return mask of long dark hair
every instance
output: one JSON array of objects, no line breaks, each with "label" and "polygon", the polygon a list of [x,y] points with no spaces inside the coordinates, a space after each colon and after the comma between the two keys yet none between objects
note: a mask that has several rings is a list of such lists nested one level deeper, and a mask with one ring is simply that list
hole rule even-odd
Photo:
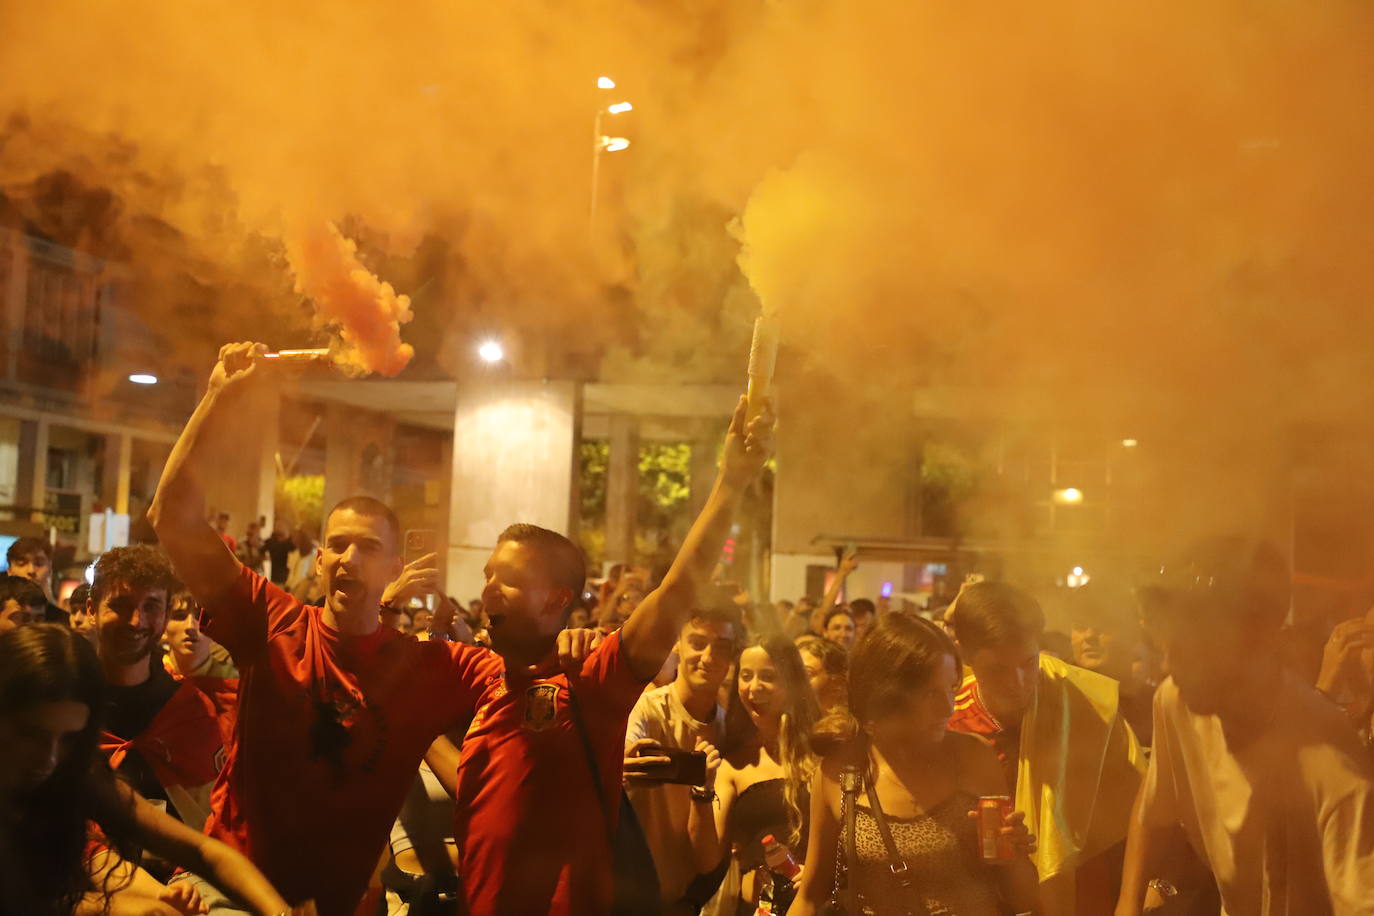
[{"label": "long dark hair", "polygon": [[848,676],[848,707],[831,713],[817,726],[812,735],[812,748],[819,757],[840,759],[862,766],[868,762],[869,738],[862,725],[904,708],[918,689],[927,682],[943,657],[952,656],[957,671],[960,661],[956,646],[945,632],[924,618],[895,613],[885,615],[865,633],[851,652]]},{"label": "long dark hair", "polygon": [[[105,693],[104,678],[94,649],[85,638],[61,625],[40,624],[15,628],[0,635],[0,717],[14,716],[43,703],[69,701],[85,704],[90,713],[86,726],[69,739],[65,755],[51,775],[35,789],[0,798],[0,878],[0,909],[6,916],[70,914],[85,893],[93,890],[86,852],[89,822],[96,819],[103,830],[105,844],[127,861],[137,862],[138,854],[130,796],[123,796],[99,748]],[[113,869],[106,875],[106,905],[114,873]]]},{"label": "long dark hair", "polygon": [[[784,794],[788,809],[789,845],[795,847],[802,840],[801,829],[807,806],[807,792],[814,769],[814,759],[810,751],[809,736],[820,714],[818,701],[811,687],[797,647],[782,633],[773,632],[756,637],[742,649],[761,648],[767,653],[787,693],[788,701],[779,724],[779,761],[785,773]],[[731,683],[727,716],[727,740],[723,751],[727,754],[755,739],[758,732],[742,705],[738,691],[739,666],[737,661]]]}]

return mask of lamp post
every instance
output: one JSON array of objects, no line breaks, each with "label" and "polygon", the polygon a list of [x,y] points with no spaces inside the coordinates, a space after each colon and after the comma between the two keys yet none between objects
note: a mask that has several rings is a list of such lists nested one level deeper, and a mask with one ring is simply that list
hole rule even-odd
[{"label": "lamp post", "polygon": [[[594,117],[589,214],[589,226],[595,224],[599,192],[599,171],[600,157],[603,152],[619,152],[629,147],[631,141],[627,138],[607,136],[602,133],[602,118],[606,115],[613,116],[634,110],[630,102],[623,101],[607,105],[599,104]],[[602,76],[597,81],[598,89],[607,90],[617,88],[615,83],[610,77]]]}]

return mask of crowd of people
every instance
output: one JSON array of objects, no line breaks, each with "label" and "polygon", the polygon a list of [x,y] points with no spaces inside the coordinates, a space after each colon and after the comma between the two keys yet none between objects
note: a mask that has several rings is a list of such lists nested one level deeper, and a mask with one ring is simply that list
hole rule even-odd
[{"label": "crowd of people", "polygon": [[1374,914],[1374,625],[1360,617],[1334,628],[1314,682],[1287,664],[1288,569],[1274,547],[1239,535],[1200,540],[1132,589],[1094,582],[1067,595],[1068,634],[1055,634],[1037,597],[1012,583],[970,578],[946,606],[903,610],[844,593],[859,561],[846,553],[822,596],[760,604],[726,581],[717,566],[738,505],[770,454],[772,414],[737,408],[712,491],[671,565],[661,571],[621,566],[590,582],[581,550],[559,533],[513,520],[490,555],[475,601],[443,595],[436,556],[403,562],[399,520],[383,502],[355,496],[331,508],[319,540],[253,523],[240,539],[205,501],[219,454],[250,433],[244,398],[266,373],[254,344],[224,347],[203,398],[169,457],[149,517],[159,543],[111,549],[97,560],[90,586],[54,602],[51,548],[36,538],[15,542],[0,589],[0,916],[318,914],[333,916],[469,914],[844,914],[1302,916]]}]

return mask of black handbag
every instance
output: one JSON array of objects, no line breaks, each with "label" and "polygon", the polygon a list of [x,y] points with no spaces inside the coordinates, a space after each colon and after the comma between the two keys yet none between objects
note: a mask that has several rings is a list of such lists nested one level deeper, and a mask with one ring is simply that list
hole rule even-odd
[{"label": "black handbag", "polygon": [[857,860],[855,822],[857,798],[860,782],[864,783],[869,804],[887,855],[889,868],[908,899],[901,904],[907,916],[929,916],[929,911],[920,895],[911,884],[908,866],[896,847],[887,818],[882,810],[873,781],[863,779],[857,768],[846,767],[841,774],[841,802],[842,842],[837,845],[836,875],[826,916],[862,916],[868,911],[860,899],[855,878]]},{"label": "black handbag", "polygon": [[658,916],[661,910],[660,889],[656,867],[641,826],[625,791],[621,789],[618,820],[602,791],[602,782],[592,743],[583,722],[575,695],[569,687],[568,693],[571,716],[582,743],[594,784],[594,790],[608,825],[613,867],[614,901],[610,912],[611,916]]}]

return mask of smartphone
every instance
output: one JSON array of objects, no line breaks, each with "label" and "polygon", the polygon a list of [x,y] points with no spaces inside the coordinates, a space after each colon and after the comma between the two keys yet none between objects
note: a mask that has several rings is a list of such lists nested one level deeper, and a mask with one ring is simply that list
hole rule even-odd
[{"label": "smartphone", "polygon": [[435,551],[436,533],[433,529],[411,529],[404,532],[404,551],[403,556],[404,562],[408,564],[425,555]]},{"label": "smartphone", "polygon": [[702,785],[706,779],[706,756],[705,752],[650,746],[640,750],[641,756],[658,756],[671,758],[667,763],[657,765],[645,773],[645,777],[661,783],[694,786]]}]

